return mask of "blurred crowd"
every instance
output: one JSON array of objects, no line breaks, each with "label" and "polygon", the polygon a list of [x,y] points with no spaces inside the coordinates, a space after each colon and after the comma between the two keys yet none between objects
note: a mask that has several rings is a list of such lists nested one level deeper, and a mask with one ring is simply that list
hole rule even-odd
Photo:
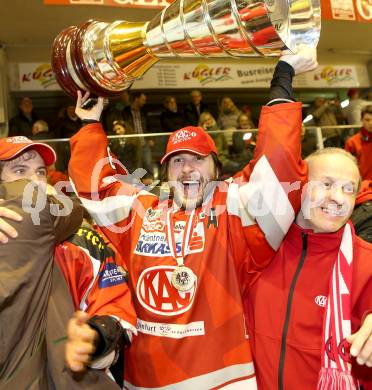
[{"label": "blurred crowd", "polygon": [[[180,107],[175,96],[164,96],[163,106],[154,127],[154,119],[150,118],[146,110],[147,95],[142,91],[134,91],[129,94],[126,90],[119,98],[108,101],[103,113],[102,122],[108,135],[117,136],[111,139],[111,150],[130,172],[139,167],[146,169],[146,178],[150,180],[159,176],[159,161],[165,150],[167,135],[162,135],[186,126],[199,126],[210,132],[217,146],[223,167],[223,175],[229,176],[240,170],[252,158],[255,145],[255,130],[257,123],[252,114],[252,109],[249,105],[237,106],[230,96],[223,97],[214,108],[204,103],[202,93],[198,90],[192,90],[189,95],[189,102]],[[372,91],[368,91],[362,95],[358,89],[349,89],[348,94],[348,104],[343,107],[339,97],[327,99],[321,96],[316,97],[312,104],[303,111],[308,120],[306,124],[309,129],[303,132],[302,149],[304,158],[320,147],[314,126],[322,127],[323,146],[344,147],[350,137],[356,135],[362,126],[362,110],[372,103]],[[50,125],[35,113],[32,100],[27,96],[20,100],[18,114],[9,121],[9,136],[23,135],[35,140],[48,140],[58,154],[58,171],[65,173],[70,155],[68,142],[52,142],[57,138],[69,138],[80,129],[81,123],[75,112],[75,108],[73,104],[61,108],[55,123]],[[353,125],[353,128],[339,128],[343,125]]]}]

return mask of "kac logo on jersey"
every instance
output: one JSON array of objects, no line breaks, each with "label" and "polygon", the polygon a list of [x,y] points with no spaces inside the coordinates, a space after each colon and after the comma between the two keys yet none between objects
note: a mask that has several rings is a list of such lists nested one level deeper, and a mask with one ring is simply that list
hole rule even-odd
[{"label": "kac logo on jersey", "polygon": [[99,276],[98,282],[99,288],[104,288],[113,286],[121,284],[127,282],[127,272],[122,267],[117,265],[114,263],[106,263],[102,271],[99,272]]},{"label": "kac logo on jersey", "polygon": [[317,297],[316,295],[315,302],[316,304],[321,307],[326,307],[327,303],[327,297],[322,295],[318,295]]},{"label": "kac logo on jersey", "polygon": [[137,287],[137,296],[140,303],[143,307],[153,313],[165,316],[171,316],[180,314],[185,312],[191,308],[195,297],[197,285],[197,277],[195,278],[195,282],[192,288],[188,291],[183,292],[176,289],[171,282],[172,274],[176,267],[177,266],[156,266],[145,269],[141,274],[138,280]]}]

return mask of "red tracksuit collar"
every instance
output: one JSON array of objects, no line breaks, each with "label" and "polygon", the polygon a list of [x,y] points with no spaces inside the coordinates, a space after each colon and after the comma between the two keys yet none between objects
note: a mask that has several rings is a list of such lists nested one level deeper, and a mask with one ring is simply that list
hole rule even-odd
[{"label": "red tracksuit collar", "polygon": [[356,206],[363,203],[367,201],[372,201],[372,180],[364,180],[361,185],[361,187],[356,199],[356,203],[355,204]]},{"label": "red tracksuit collar", "polygon": [[360,130],[361,138],[363,142],[372,142],[372,133],[366,130],[366,129],[362,127]]},{"label": "red tracksuit collar", "polygon": [[307,235],[307,253],[323,253],[327,251],[333,251],[339,248],[341,243],[344,227],[333,233],[315,233],[310,229],[304,229],[295,223],[293,223],[290,228],[287,234],[286,241],[293,245],[299,249],[303,248],[302,247],[302,241],[303,233]]}]

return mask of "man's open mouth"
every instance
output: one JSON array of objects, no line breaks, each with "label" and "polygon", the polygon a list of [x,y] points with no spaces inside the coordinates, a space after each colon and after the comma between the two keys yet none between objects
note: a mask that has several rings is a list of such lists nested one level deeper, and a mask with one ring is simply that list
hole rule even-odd
[{"label": "man's open mouth", "polygon": [[200,181],[196,180],[183,180],[182,183],[184,190],[185,193],[188,194],[195,194],[199,192],[200,184],[201,184]]}]

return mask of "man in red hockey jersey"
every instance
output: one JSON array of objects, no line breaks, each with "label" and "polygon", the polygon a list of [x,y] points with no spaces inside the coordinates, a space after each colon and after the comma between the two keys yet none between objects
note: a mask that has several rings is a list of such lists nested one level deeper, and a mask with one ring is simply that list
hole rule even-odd
[{"label": "man in red hockey jersey", "polygon": [[[271,91],[272,104],[264,107],[261,114],[260,128],[255,157],[234,180],[217,183],[219,164],[216,148],[211,138],[201,128],[187,127],[172,133],[162,163],[168,179],[171,196],[158,197],[129,185],[125,170],[107,151],[107,139],[99,122],[103,103],[101,98],[91,110],[82,110],[81,105],[87,97],[79,95],[76,111],[86,125],[71,139],[72,155],[69,168],[70,176],[83,203],[104,232],[121,254],[129,270],[129,281],[138,318],[137,327],[138,333],[125,355],[125,387],[132,389],[161,388],[168,385],[174,388],[223,388],[232,385],[254,389],[256,385],[249,344],[245,333],[241,293],[267,264],[286,233],[299,206],[301,184],[306,178],[306,166],[300,164],[301,103],[291,103],[291,81],[294,73],[311,69],[316,65],[314,51],[307,49],[296,55],[288,55],[279,62],[274,75]],[[79,370],[84,367],[95,347],[93,335],[84,338],[80,331],[84,321],[80,318],[71,321],[69,332],[70,338],[66,355],[70,368]]]}]

